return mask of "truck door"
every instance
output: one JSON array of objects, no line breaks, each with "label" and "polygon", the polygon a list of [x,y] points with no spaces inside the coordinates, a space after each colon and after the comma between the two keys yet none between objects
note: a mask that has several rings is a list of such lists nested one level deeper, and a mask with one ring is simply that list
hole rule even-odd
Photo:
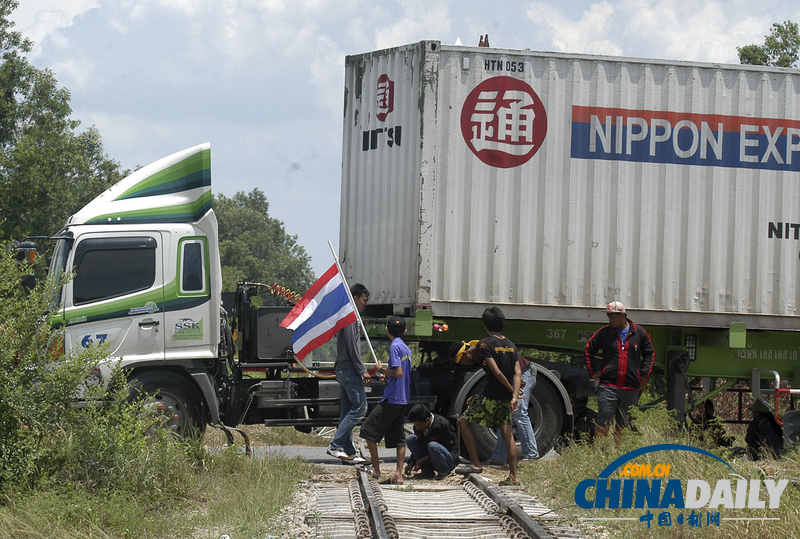
[{"label": "truck door", "polygon": [[131,361],[157,360],[164,358],[164,299],[163,246],[160,232],[137,232],[127,234],[88,234],[80,236],[73,247],[72,265],[76,276],[65,286],[64,303],[64,319],[66,324],[65,345],[67,351],[77,348],[85,348],[106,343],[109,347],[109,356],[122,359],[125,364]]}]

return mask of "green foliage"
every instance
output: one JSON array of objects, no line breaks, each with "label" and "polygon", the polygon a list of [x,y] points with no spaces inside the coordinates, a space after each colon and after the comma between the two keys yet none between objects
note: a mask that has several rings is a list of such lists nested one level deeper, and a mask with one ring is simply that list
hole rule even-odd
[{"label": "green foliage", "polygon": [[29,235],[50,235],[60,229],[68,217],[106,188],[114,184],[125,175],[117,163],[106,157],[98,131],[93,128],[78,133],[80,122],[71,119],[70,94],[67,89],[59,87],[54,75],[49,69],[40,70],[31,65],[25,57],[32,47],[31,42],[12,30],[13,23],[7,18],[17,5],[16,0],[0,0],[0,115],[0,239],[22,239]]},{"label": "green foliage", "polygon": [[192,446],[198,442],[178,440],[163,424],[160,416],[150,413],[146,402],[129,400],[129,389],[122,377],[115,387],[105,393],[102,405],[88,406],[80,411],[69,425],[58,430],[48,440],[53,443],[50,461],[58,462],[58,466],[48,471],[47,477],[59,482],[78,484],[89,492],[106,492],[121,491],[135,493],[155,501],[163,498],[187,497],[189,484],[181,479],[193,473]]},{"label": "green foliage", "polygon": [[19,267],[12,253],[4,253],[0,258],[0,486],[11,481],[36,479],[36,466],[47,454],[41,442],[53,431],[71,419],[77,411],[73,406],[76,388],[86,379],[97,359],[87,354],[68,358],[60,357],[61,332],[45,325],[42,316],[48,307],[45,298],[52,297],[53,291],[58,284],[53,281],[41,283],[28,294],[18,285],[27,268]]},{"label": "green foliage", "polygon": [[[309,288],[315,279],[310,266],[310,258],[303,247],[297,244],[297,237],[286,234],[282,222],[269,216],[269,204],[263,192],[255,188],[251,193],[238,192],[231,199],[221,195],[215,195],[214,207],[219,223],[220,251],[224,291],[234,291],[237,282],[244,280],[259,282],[269,285],[276,283],[302,295]],[[262,299],[269,296],[262,294]]]},{"label": "green foliage", "polygon": [[[308,466],[298,460],[250,459],[234,447],[220,453],[209,452],[201,440],[180,440],[168,429],[149,401],[132,401],[126,380],[116,372],[108,378],[115,381],[108,390],[98,384],[85,384],[92,371],[103,359],[106,349],[90,349],[80,355],[64,357],[59,348],[62,332],[44,323],[44,314],[58,282],[43,281],[27,294],[18,284],[28,268],[18,265],[12,252],[0,254],[0,539],[33,537],[192,537],[199,530],[222,529],[239,531],[241,536],[263,536],[281,526],[266,521],[287,504],[298,480],[310,474]],[[79,387],[84,405],[76,406]]]},{"label": "green foliage", "polygon": [[797,23],[787,20],[784,24],[773,23],[770,34],[766,35],[764,45],[758,45],[752,44],[737,48],[741,64],[762,65],[767,65],[781,67],[794,67],[798,59],[798,51],[800,47],[800,35]]},{"label": "green foliage", "polygon": [[[174,443],[168,431],[160,426],[160,419],[142,413],[142,403],[129,403],[129,392],[123,378],[108,390],[99,385],[85,384],[106,353],[101,347],[65,357],[62,352],[63,332],[44,322],[44,315],[60,282],[52,279],[42,281],[28,294],[18,285],[27,268],[17,264],[12,252],[0,256],[0,409],[0,487],[11,485],[30,487],[53,480],[65,479],[95,490],[123,487],[132,489],[153,488],[170,479],[169,472],[176,468],[174,463],[160,461],[170,456],[165,450],[166,444]],[[79,390],[89,405],[75,406]]]},{"label": "green foliage", "polygon": [[[310,466],[299,458],[243,459],[241,454],[231,447],[209,460],[207,473],[198,478],[200,490],[205,493],[208,503],[204,513],[193,515],[191,522],[195,530],[219,529],[221,533],[195,536],[218,538],[224,533],[234,537],[247,537],[260,538],[278,534],[281,529],[286,530],[287,523],[276,518],[282,509],[288,505],[300,479],[310,474]],[[288,538],[294,536],[295,530],[289,530]]]}]

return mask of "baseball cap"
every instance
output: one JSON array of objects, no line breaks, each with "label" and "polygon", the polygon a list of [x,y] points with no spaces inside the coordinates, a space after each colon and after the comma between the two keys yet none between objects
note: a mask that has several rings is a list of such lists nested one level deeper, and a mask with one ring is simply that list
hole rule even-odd
[{"label": "baseball cap", "polygon": [[626,309],[624,304],[618,301],[613,301],[607,305],[606,313],[619,313],[626,314]]},{"label": "baseball cap", "polygon": [[399,316],[390,316],[387,321],[387,327],[396,327],[402,330],[406,330],[406,323],[404,318]]}]

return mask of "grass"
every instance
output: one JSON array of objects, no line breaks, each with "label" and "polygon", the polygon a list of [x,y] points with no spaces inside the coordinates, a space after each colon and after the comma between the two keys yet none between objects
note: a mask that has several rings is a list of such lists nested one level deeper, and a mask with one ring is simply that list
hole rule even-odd
[{"label": "grass", "polygon": [[[688,479],[706,480],[713,492],[718,480],[730,480],[735,487],[737,479],[786,479],[790,481],[782,494],[779,509],[734,509],[703,507],[693,511],[702,513],[701,527],[690,527],[687,522],[679,525],[676,520],[681,513],[686,519],[693,510],[670,507],[663,509],[649,508],[654,517],[649,526],[639,520],[649,509],[582,509],[576,505],[575,490],[581,480],[597,478],[600,471],[622,455],[642,447],[660,444],[682,444],[697,447],[703,447],[692,434],[676,432],[665,410],[653,409],[637,414],[637,432],[626,432],[618,446],[611,437],[597,441],[594,445],[572,444],[566,447],[558,458],[539,461],[522,467],[520,476],[528,492],[567,518],[568,522],[581,528],[587,536],[629,537],[635,534],[639,538],[679,537],[703,534],[726,538],[748,537],[755,534],[793,537],[800,528],[800,484],[791,481],[800,477],[800,449],[794,447],[777,460],[748,462],[728,451],[713,450],[734,468],[735,474],[724,464],[706,455],[674,450],[661,451],[640,456],[629,462],[637,464],[671,464],[669,479],[681,479],[684,493]],[[720,526],[707,525],[707,513],[720,513]],[[658,525],[658,515],[664,512],[670,513],[671,526]],[[732,521],[725,518],[779,518],[779,521]],[[587,521],[580,518],[634,518],[630,521]],[[735,433],[737,445],[744,446],[741,430]],[[589,488],[587,499],[594,500],[594,488]],[[762,484],[761,500],[769,499]],[[619,471],[612,472],[612,480]]]},{"label": "grass", "polygon": [[[310,433],[305,433],[298,431],[292,427],[266,427],[262,425],[246,425],[238,427],[246,433],[252,446],[313,446],[318,447],[327,446],[330,442],[330,437],[323,436],[324,432],[317,431]],[[205,436],[205,442],[209,447],[222,446],[227,443],[227,438],[221,430],[208,427]],[[235,443],[242,444],[242,438],[239,434],[234,432]]]},{"label": "grass", "polygon": [[298,458],[249,458],[242,454],[241,447],[231,447],[219,452],[208,452],[200,447],[175,444],[173,460],[186,460],[169,479],[171,484],[144,492],[133,489],[95,490],[73,482],[50,482],[30,491],[5,491],[0,499],[0,539],[84,538],[89,539],[124,538],[219,539],[224,533],[236,538],[258,538],[280,534],[285,526],[277,517],[282,509],[291,502],[293,493],[299,482],[312,476],[313,467]]}]

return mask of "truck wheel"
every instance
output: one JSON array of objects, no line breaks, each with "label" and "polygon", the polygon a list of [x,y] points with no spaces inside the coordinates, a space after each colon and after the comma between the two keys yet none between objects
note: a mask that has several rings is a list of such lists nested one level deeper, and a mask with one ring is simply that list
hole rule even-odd
[{"label": "truck wheel", "polygon": [[137,398],[141,395],[150,395],[154,399],[148,406],[148,411],[162,416],[165,424],[178,435],[186,438],[203,435],[205,427],[200,400],[194,388],[183,378],[176,374],[168,372],[156,372],[150,371],[135,375],[131,380],[131,390],[132,398]]},{"label": "truck wheel", "polygon": [[[530,397],[528,412],[534,429],[539,455],[544,457],[556,444],[563,428],[565,412],[561,404],[561,398],[548,380],[540,375]],[[478,425],[472,425],[477,450],[482,461],[489,458],[493,452],[497,442],[497,436],[494,430]],[[476,394],[480,392],[485,384],[485,378],[475,386],[471,393]],[[466,449],[462,447],[462,454],[466,455]],[[518,443],[518,453],[520,452]],[[516,436],[516,427],[514,431]]]},{"label": "truck wheel", "polygon": [[538,376],[530,398],[528,412],[534,429],[539,455],[544,456],[556,445],[564,425],[565,413],[560,395],[549,381],[543,376]]}]

